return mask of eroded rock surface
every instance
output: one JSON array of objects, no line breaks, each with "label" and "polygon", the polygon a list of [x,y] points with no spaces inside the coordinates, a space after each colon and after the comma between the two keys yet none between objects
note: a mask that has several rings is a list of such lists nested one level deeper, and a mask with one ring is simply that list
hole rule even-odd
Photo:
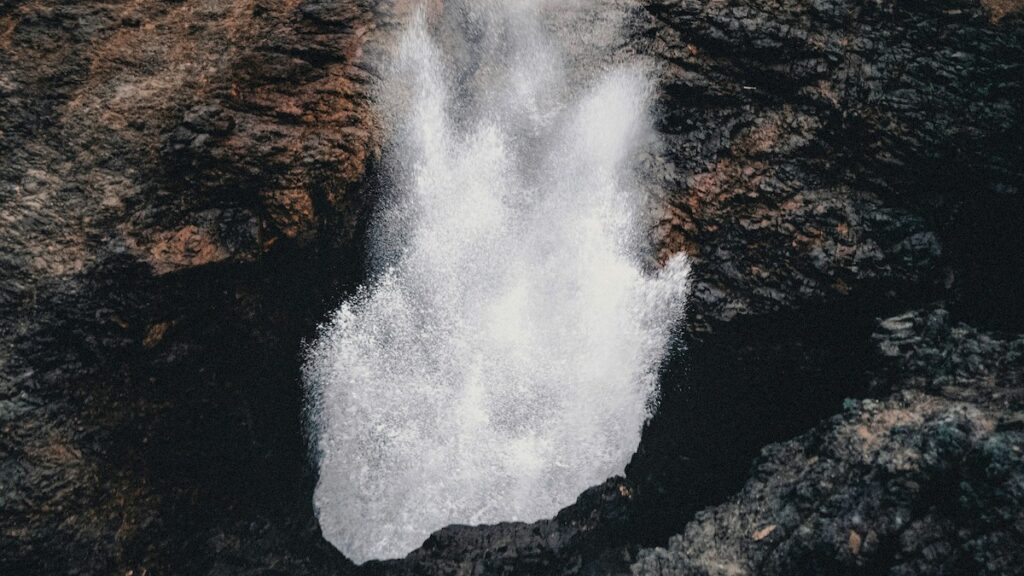
[{"label": "eroded rock surface", "polygon": [[884,320],[875,336],[895,393],[884,400],[848,401],[843,412],[796,439],[764,448],[744,489],[727,503],[698,513],[682,534],[672,538],[667,547],[643,551],[632,570],[635,575],[828,573],[833,574],[1020,574],[1024,568],[1024,420],[1024,338],[1004,339],[950,321],[946,310],[910,313]]},{"label": "eroded rock surface", "polygon": [[839,409],[842,397],[885,396],[910,368],[894,369],[872,345],[873,320],[939,301],[956,317],[974,326],[1020,332],[1015,278],[1022,267],[1020,235],[1007,234],[1024,209],[1024,180],[1020,131],[1024,108],[1014,93],[1023,81],[1024,29],[1019,14],[996,20],[987,6],[968,3],[734,2],[653,2],[647,6],[655,20],[645,37],[663,62],[662,129],[671,145],[655,165],[664,170],[666,216],[656,234],[665,250],[686,249],[696,259],[689,353],[668,373],[666,397],[629,472],[656,539],[689,515],[740,487],[749,460],[760,446],[795,434]]},{"label": "eroded rock surface", "polygon": [[645,5],[653,20],[637,32],[662,64],[661,128],[667,150],[651,164],[661,176],[663,221],[654,234],[665,253],[684,248],[696,262],[686,353],[666,372],[665,398],[629,471],[659,538],[682,518],[739,488],[748,462],[765,443],[790,437],[840,409],[841,398],[884,394],[885,384],[872,384],[866,374],[880,361],[871,344],[874,320],[942,300],[951,313],[977,326],[1020,331],[1015,278],[1022,270],[1020,235],[1007,234],[1024,210],[1024,158],[1019,137],[1024,108],[1015,93],[1023,82],[1024,31],[1019,14],[994,21],[985,5],[964,3],[730,2],[653,2]]},{"label": "eroded rock surface", "polygon": [[346,562],[319,538],[308,500],[313,475],[304,464],[297,368],[300,343],[347,280],[359,276],[356,240],[369,202],[365,177],[380,147],[368,97],[372,78],[363,49],[391,18],[388,6],[371,2],[211,1],[107,3],[25,0],[0,4],[0,374],[0,568],[3,574],[230,573],[277,567],[290,573],[335,572]]},{"label": "eroded rock surface", "polygon": [[882,287],[896,298],[914,298],[936,282],[956,294],[983,320],[1020,329],[1020,316],[1011,310],[1016,286],[1001,275],[1022,269],[1020,235],[1007,234],[1007,214],[1021,214],[1024,149],[1019,135],[1024,121],[1019,94],[1024,39],[1019,16],[1007,17],[994,24],[984,5],[957,2],[747,1],[707,2],[653,1],[646,7],[657,21],[647,32],[651,48],[664,62],[661,126],[670,144],[663,165],[667,211],[659,233],[665,251],[687,248],[705,272],[695,293],[694,319],[728,319],[738,314],[760,314]]},{"label": "eroded rock surface", "polygon": [[[1015,573],[1021,570],[1021,308],[1016,304],[1024,262],[1024,138],[1024,21],[1019,0],[874,2],[860,0],[608,0],[569,38],[574,58],[585,58],[607,30],[624,22],[609,9],[627,10],[628,43],[602,46],[601,61],[647,57],[659,73],[658,128],[666,145],[651,157],[654,261],[684,249],[694,258],[695,287],[681,346],[665,369],[663,402],[625,476],[591,489],[554,519],[531,524],[445,528],[405,560],[365,565],[365,573],[467,574],[638,573],[642,574],[843,573]],[[392,3],[257,0],[149,1],[121,4],[26,0],[0,4],[0,573],[70,573],[335,574],[357,570],[320,538],[310,505],[313,475],[305,460],[297,379],[301,340],[360,276],[361,236],[379,142],[368,99],[373,73],[366,53],[397,16]]]}]

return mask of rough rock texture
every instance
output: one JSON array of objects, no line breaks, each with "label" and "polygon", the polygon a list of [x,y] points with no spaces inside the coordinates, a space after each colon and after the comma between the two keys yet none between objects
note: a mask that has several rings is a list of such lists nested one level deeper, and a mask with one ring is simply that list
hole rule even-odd
[{"label": "rough rock texture", "polygon": [[311,473],[304,463],[297,375],[299,345],[347,279],[359,276],[359,260],[349,257],[367,205],[366,172],[378,152],[362,47],[390,16],[375,3],[259,0],[145,1],[126,3],[14,0],[0,5],[0,372],[0,574],[228,573],[276,567],[290,573],[333,572],[346,562],[320,538],[310,510]]},{"label": "rough rock texture", "polygon": [[942,300],[954,315],[975,325],[1020,332],[1017,278],[1024,270],[1022,235],[1009,233],[1024,212],[1024,150],[1019,136],[1024,118],[1024,103],[1018,95],[1024,81],[1024,25],[1019,13],[994,19],[986,6],[966,3],[875,3],[841,0],[766,3],[731,0],[724,2],[651,2],[647,8],[656,21],[640,33],[663,64],[662,124],[668,150],[652,164],[662,173],[665,217],[656,233],[664,251],[686,249],[696,260],[688,350],[668,372],[666,397],[629,472],[658,539],[682,518],[738,489],[748,461],[764,443],[789,437],[839,409],[842,397],[882,394],[886,384],[871,384],[865,373],[880,359],[870,350],[873,320]]},{"label": "rough rock texture", "polygon": [[[1024,274],[1024,125],[1024,20],[1020,0],[869,1],[865,0],[607,0],[569,37],[574,59],[588,57],[593,37],[619,20],[600,10],[627,8],[631,37],[606,59],[641,56],[655,61],[661,82],[657,118],[665,147],[649,157],[656,260],[683,249],[694,257],[695,290],[680,347],[664,370],[664,398],[626,475],[589,490],[555,518],[537,523],[445,528],[404,560],[365,565],[370,574],[609,574],[643,573],[1013,573],[1022,570],[1022,441],[1020,277]],[[126,4],[17,0],[0,3],[0,479],[0,574],[334,574],[357,570],[320,538],[310,505],[314,475],[305,462],[298,371],[300,341],[361,275],[360,246],[378,142],[367,99],[372,75],[364,53],[405,8],[362,0],[144,0]]]},{"label": "rough rock texture", "polygon": [[1024,151],[1020,137],[1024,105],[1018,95],[1024,81],[1024,24],[1016,13],[994,22],[986,6],[965,3],[865,2],[846,0],[765,2],[730,0],[726,2],[656,1],[646,5],[653,22],[637,32],[662,65],[661,129],[667,150],[651,163],[661,178],[663,221],[655,233],[664,253],[685,248],[695,260],[688,349],[669,370],[664,401],[629,472],[642,502],[651,494],[649,513],[660,530],[738,488],[748,462],[765,443],[789,437],[839,409],[842,397],[867,395],[871,387],[863,372],[875,361],[870,340],[873,320],[942,299],[953,313],[978,325],[1021,331],[1015,278],[1024,271],[1022,235],[1009,233],[1024,212]]},{"label": "rough rock texture", "polygon": [[875,336],[897,392],[885,400],[848,401],[843,412],[795,440],[765,447],[745,488],[727,503],[698,513],[682,534],[672,538],[667,549],[644,550],[633,568],[634,575],[719,574],[1024,574],[1024,338],[1003,340],[950,321],[946,310],[910,313],[885,320]]}]

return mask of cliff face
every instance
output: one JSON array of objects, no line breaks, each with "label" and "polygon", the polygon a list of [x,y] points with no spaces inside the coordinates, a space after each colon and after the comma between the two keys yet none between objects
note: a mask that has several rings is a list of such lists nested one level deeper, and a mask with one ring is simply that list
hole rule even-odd
[{"label": "cliff face", "polygon": [[0,507],[0,571],[6,574],[208,572],[222,565],[294,567],[295,571],[329,571],[342,559],[318,538],[309,508],[310,473],[304,464],[297,371],[300,342],[359,266],[354,247],[368,202],[366,171],[377,154],[363,46],[391,16],[369,2],[260,2],[7,2],[0,6],[0,277]]},{"label": "cliff face", "polygon": [[[404,561],[370,564],[365,570],[394,573],[627,573],[693,573],[1012,573],[1020,571],[1023,460],[1019,279],[1024,271],[1024,236],[1016,229],[1024,213],[1024,23],[1019,2],[656,1],[632,5],[631,41],[620,54],[649,56],[660,65],[659,129],[667,145],[653,158],[656,258],[684,249],[694,258],[694,286],[684,347],[665,368],[663,403],[626,475],[582,494],[578,503],[545,522],[441,530]],[[304,458],[298,366],[301,341],[361,275],[362,227],[371,204],[378,131],[369,106],[370,52],[406,7],[374,2],[163,0],[117,5],[89,2],[8,2],[0,5],[0,503],[0,573],[337,573],[355,569],[320,538],[310,505],[313,476]]]},{"label": "cliff face", "polygon": [[[1021,437],[1014,431],[1021,407],[1019,343],[976,331],[1022,331],[1018,306],[1022,235],[1011,232],[1024,209],[1024,150],[1021,139],[1024,30],[1019,14],[968,3],[732,2],[653,2],[647,8],[657,21],[646,35],[665,63],[662,128],[672,143],[665,160],[667,213],[658,234],[667,250],[682,247],[695,254],[697,275],[691,348],[682,369],[687,389],[669,394],[629,472],[660,537],[671,530],[684,533],[666,550],[644,552],[634,573],[1016,573],[1024,528],[1021,524]],[[881,397],[881,401],[847,402],[841,414],[795,440],[764,449],[749,481],[746,462],[768,441],[788,437],[841,409],[839,400],[846,397]],[[721,498],[745,481],[741,494],[681,525],[678,520]]]},{"label": "cliff face", "polygon": [[914,299],[936,284],[936,294],[978,322],[1019,331],[1023,319],[1012,304],[1017,289],[1006,273],[1022,269],[1021,237],[1007,232],[1021,205],[1022,162],[1020,83],[1021,32],[1018,15],[997,15],[984,5],[964,3],[748,2],[703,3],[653,1],[647,8],[657,21],[645,35],[665,66],[662,129],[672,146],[664,161],[667,212],[660,231],[666,251],[687,247],[708,270],[708,287],[695,293],[701,301],[694,318],[728,319],[741,314],[765,314],[811,302],[854,296],[869,288],[885,288],[895,298]]}]

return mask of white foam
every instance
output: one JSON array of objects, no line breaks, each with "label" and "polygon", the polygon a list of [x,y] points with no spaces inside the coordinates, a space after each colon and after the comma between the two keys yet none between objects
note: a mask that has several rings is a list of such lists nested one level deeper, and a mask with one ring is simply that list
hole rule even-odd
[{"label": "white foam", "polygon": [[564,86],[560,52],[540,27],[538,3],[466,3],[447,29],[469,30],[460,43],[446,37],[445,51],[432,41],[421,17],[405,32],[381,91],[381,111],[392,125],[386,163],[396,187],[386,192],[374,244],[378,266],[372,280],[333,315],[309,350],[305,371],[320,468],[314,503],[325,537],[355,562],[401,556],[418,547],[431,532],[452,523],[476,524],[550,517],[582,491],[622,471],[636,448],[656,394],[657,370],[683,309],[688,263],[680,255],[654,273],[641,266],[643,200],[634,166],[638,153],[651,142],[648,114],[649,83],[642,68],[621,67],[607,71],[586,87]]}]

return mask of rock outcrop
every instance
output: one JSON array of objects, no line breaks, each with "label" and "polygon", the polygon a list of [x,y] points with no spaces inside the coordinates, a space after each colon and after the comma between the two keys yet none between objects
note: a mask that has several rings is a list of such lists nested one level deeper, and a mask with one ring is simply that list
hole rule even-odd
[{"label": "rock outcrop", "polygon": [[[362,230],[371,201],[380,136],[370,106],[372,50],[405,7],[359,0],[163,1],[121,4],[17,0],[0,5],[0,513],[0,573],[570,574],[1019,573],[1024,563],[1021,354],[1024,317],[1017,302],[1024,265],[1024,138],[1024,18],[1019,0],[872,2],[861,0],[608,0],[629,10],[630,41],[607,58],[649,57],[659,73],[658,128],[665,146],[651,157],[654,261],[684,249],[694,260],[694,291],[680,348],[665,368],[661,404],[626,475],[592,489],[551,521],[442,529],[408,558],[356,568],[321,539],[310,505],[314,476],[305,459],[298,374],[302,340],[362,274]],[[584,35],[572,39],[580,55],[589,49]]]},{"label": "rock outcrop", "polygon": [[843,412],[798,438],[764,448],[744,489],[723,505],[699,512],[681,535],[673,537],[667,547],[643,551],[633,569],[634,575],[721,574],[1020,574],[1024,568],[1024,386],[1024,337],[1006,340],[951,321],[947,311],[915,312],[884,320],[875,336],[883,359],[881,380],[896,390],[884,400],[848,400]]},{"label": "rock outcrop", "polygon": [[[918,365],[892,364],[892,340],[880,347],[878,320],[921,308],[944,307],[936,333],[949,344],[966,330],[1022,331],[1017,281],[1023,268],[1021,235],[1011,233],[1024,211],[1024,152],[1021,148],[1024,27],[1019,8],[996,10],[987,3],[870,3],[855,1],[715,2],[649,1],[633,14],[634,42],[621,50],[653,58],[660,74],[659,127],[665,147],[648,161],[654,179],[657,260],[684,249],[694,260],[694,289],[681,348],[665,369],[661,404],[625,477],[614,481],[629,497],[583,498],[558,518],[596,518],[592,524],[507,525],[440,532],[424,549],[386,569],[424,573],[625,573],[639,547],[661,545],[678,532],[668,551],[642,552],[639,573],[751,574],[770,570],[755,552],[787,539],[771,561],[777,572],[927,573],[955,569],[1006,570],[1022,542],[1016,488],[1021,472],[1012,423],[1020,412],[1018,368],[1001,369],[998,352],[970,361],[996,379],[1004,401],[936,392],[946,375],[931,364],[947,345],[898,353]],[[957,509],[921,510],[934,496],[895,489],[902,480],[943,482],[974,447],[998,445],[1001,478],[988,477],[981,459],[962,478],[963,490],[980,494]],[[872,526],[908,507],[916,511],[905,523],[945,522],[936,534],[895,544],[901,529]],[[923,456],[892,483],[882,480],[890,459],[913,449]],[[973,505],[993,508],[959,537],[949,529]],[[936,432],[963,429],[950,447],[928,445]],[[868,451],[851,449],[859,429],[878,438]],[[925,383],[908,388],[900,384],[914,372]],[[750,464],[767,444],[767,452],[751,477]],[[896,411],[909,424],[894,433]],[[979,377],[960,389],[972,390],[987,379]],[[824,463],[805,474],[807,461]]]},{"label": "rock outcrop", "polygon": [[1022,272],[1021,236],[1008,233],[1024,210],[1024,154],[1019,137],[1024,109],[1015,94],[1023,81],[1024,31],[1019,14],[995,19],[985,5],[845,2],[652,2],[646,6],[654,21],[638,33],[662,64],[661,128],[668,150],[652,164],[662,175],[663,221],[655,233],[664,253],[685,248],[695,260],[688,351],[667,374],[664,401],[630,470],[641,501],[647,499],[658,533],[734,489],[761,445],[794,435],[840,409],[841,398],[883,394],[865,375],[879,360],[871,345],[874,319],[941,302],[958,318],[976,326],[1020,332],[1014,277]]},{"label": "rock outcrop", "polygon": [[300,344],[346,283],[360,277],[358,237],[370,199],[367,175],[380,148],[368,96],[372,76],[363,49],[392,16],[373,2],[212,1],[60,2],[29,0],[0,5],[0,447],[0,572],[6,574],[225,573],[277,566],[294,572],[332,573],[346,561],[319,538],[308,500],[313,476],[305,464],[297,378]]},{"label": "rock outcrop", "polygon": [[695,290],[694,318],[728,319],[737,314],[759,314],[882,288],[895,298],[917,299],[934,283],[978,321],[1018,329],[1022,319],[1014,310],[1016,285],[1004,277],[1022,268],[1020,236],[1006,233],[1021,210],[1024,150],[1019,136],[1024,118],[1017,93],[1021,80],[1022,33],[1019,15],[995,18],[985,5],[955,2],[924,4],[911,2],[807,1],[706,3],[685,1],[652,1],[647,8],[657,21],[648,32],[650,48],[663,61],[662,131],[670,143],[663,165],[667,211],[658,234],[666,252],[686,247],[706,269],[704,288]]}]

